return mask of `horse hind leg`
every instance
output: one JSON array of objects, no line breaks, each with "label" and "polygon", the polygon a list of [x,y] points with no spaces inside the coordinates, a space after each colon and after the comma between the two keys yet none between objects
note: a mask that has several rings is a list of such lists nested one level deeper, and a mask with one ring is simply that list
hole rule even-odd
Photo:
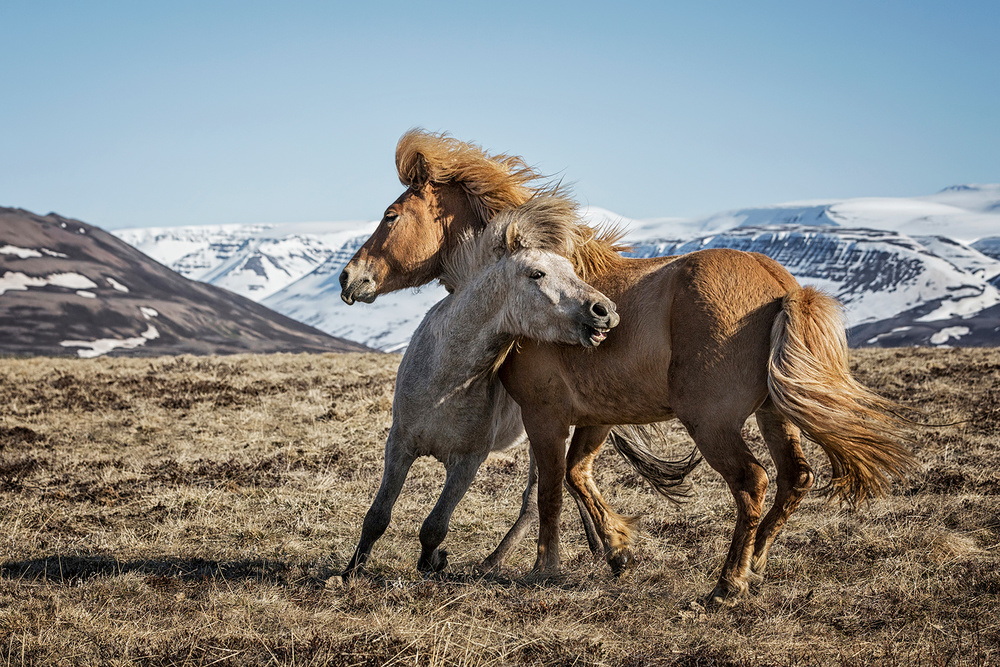
[{"label": "horse hind leg", "polygon": [[767,475],[742,438],[740,425],[727,426],[710,426],[688,429],[707,463],[724,477],[734,498],[737,509],[737,519],[731,544],[717,584],[709,598],[711,603],[727,605],[749,590],[750,563],[755,544],[755,539],[766,495]]},{"label": "horse hind leg", "polygon": [[759,428],[775,464],[777,473],[777,488],[774,503],[758,527],[751,564],[752,573],[762,580],[769,550],[775,538],[813,484],[814,475],[802,452],[799,429],[776,410],[769,400],[755,415]]},{"label": "horse hind leg", "polygon": [[480,466],[485,459],[485,454],[456,457],[450,461],[447,470],[445,485],[436,504],[422,525],[419,535],[421,546],[421,554],[416,568],[423,572],[439,572],[447,566],[447,551],[439,548],[447,534],[451,517],[457,505],[468,490]]},{"label": "horse hind leg", "polygon": [[[577,507],[590,551],[595,559],[599,559],[605,556],[606,552],[600,534],[584,500],[568,482],[567,480],[566,487]],[[631,525],[634,521],[628,517],[623,519]]]},{"label": "horse hind leg", "polygon": [[359,543],[349,563],[341,575],[345,582],[359,573],[368,559],[373,545],[382,535],[390,523],[392,510],[411,466],[415,459],[414,454],[394,445],[393,435],[389,435],[391,440],[387,443],[384,470],[380,486],[373,502],[365,517]]},{"label": "horse hind leg", "polygon": [[[632,560],[631,547],[636,519],[620,515],[611,509],[604,500],[593,477],[593,463],[611,428],[607,426],[577,427],[574,433],[567,456],[566,480],[581,510],[581,515],[592,519],[592,525],[600,541],[598,546],[591,542],[591,550],[601,549],[614,574],[619,576]],[[584,519],[585,528],[589,523]]]},{"label": "horse hind leg", "polygon": [[[483,561],[481,568],[488,571],[496,569],[504,562],[511,552],[523,539],[528,530],[538,519],[537,492],[537,464],[529,447],[529,470],[528,483],[522,495],[522,503],[518,517],[494,551]],[[567,482],[566,486],[577,505],[589,547],[595,557],[603,557],[604,550],[600,537],[583,501]]]},{"label": "horse hind leg", "polygon": [[538,516],[538,505],[537,501],[538,485],[537,465],[535,461],[533,452],[529,449],[529,471],[527,484],[522,496],[522,502],[518,517],[495,549],[481,564],[481,568],[488,571],[496,569],[504,562],[511,552],[523,538],[533,523],[537,522]]}]

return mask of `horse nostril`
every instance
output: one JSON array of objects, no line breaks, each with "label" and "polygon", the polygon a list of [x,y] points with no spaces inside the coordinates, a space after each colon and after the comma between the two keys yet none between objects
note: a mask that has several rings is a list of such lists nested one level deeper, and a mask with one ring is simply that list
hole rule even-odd
[{"label": "horse nostril", "polygon": [[341,274],[339,280],[342,289],[346,288],[349,277],[348,278],[348,273],[345,269]]},{"label": "horse nostril", "polygon": [[595,302],[592,306],[591,310],[595,314],[600,317],[604,317],[608,315],[608,310],[603,304]]}]

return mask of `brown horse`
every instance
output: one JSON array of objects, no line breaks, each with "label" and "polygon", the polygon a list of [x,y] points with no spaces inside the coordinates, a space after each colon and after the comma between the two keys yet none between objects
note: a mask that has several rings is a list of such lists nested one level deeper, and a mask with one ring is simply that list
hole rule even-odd
[{"label": "brown horse", "polygon": [[[814,481],[799,442],[803,431],[823,448],[833,465],[833,494],[854,502],[885,493],[891,477],[902,477],[915,461],[901,444],[895,406],[859,385],[849,374],[845,333],[839,304],[815,290],[801,287],[782,266],[761,254],[709,249],[674,258],[623,259],[613,237],[581,228],[572,258],[580,276],[617,303],[622,323],[600,348],[589,350],[525,341],[500,370],[503,384],[519,405],[539,470],[539,538],[536,571],[557,571],[562,478],[582,497],[605,546],[609,563],[617,572],[629,558],[632,523],[607,507],[592,478],[592,464],[613,424],[648,423],[676,417],[684,424],[706,461],[726,479],[738,508],[733,540],[711,600],[723,603],[746,592],[751,581],[761,579],[770,545]],[[461,231],[482,229],[491,215],[529,195],[537,177],[519,158],[489,156],[479,148],[441,135],[412,130],[398,142],[396,160],[400,179],[408,190],[388,208],[377,230],[346,267],[342,279],[344,301],[371,301],[380,293],[425,283],[441,274],[441,260],[451,252]],[[777,491],[772,508],[763,514],[767,476],[741,435],[742,425],[753,414],[777,469]],[[575,425],[568,453],[564,442]]]}]

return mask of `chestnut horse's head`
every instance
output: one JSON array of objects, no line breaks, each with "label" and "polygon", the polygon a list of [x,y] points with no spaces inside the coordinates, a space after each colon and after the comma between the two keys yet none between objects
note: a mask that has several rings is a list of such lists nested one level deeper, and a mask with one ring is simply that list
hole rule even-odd
[{"label": "chestnut horse's head", "polygon": [[348,263],[340,277],[342,299],[349,304],[359,301],[372,302],[378,295],[409,287],[421,286],[441,276],[445,259],[467,230],[481,231],[496,212],[505,208],[522,204],[541,188],[533,185],[543,178],[523,162],[522,158],[502,155],[491,156],[476,145],[458,141],[446,135],[411,129],[397,144],[396,164],[400,181],[407,189],[386,211],[377,229]]}]

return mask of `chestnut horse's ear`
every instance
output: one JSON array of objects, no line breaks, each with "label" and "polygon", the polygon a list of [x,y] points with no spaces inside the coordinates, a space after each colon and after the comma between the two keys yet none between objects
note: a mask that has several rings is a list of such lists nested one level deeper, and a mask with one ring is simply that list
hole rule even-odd
[{"label": "chestnut horse's ear", "polygon": [[405,156],[405,162],[398,164],[398,169],[401,183],[408,187],[419,188],[426,184],[430,179],[428,164],[427,160],[423,153],[417,151]]}]

